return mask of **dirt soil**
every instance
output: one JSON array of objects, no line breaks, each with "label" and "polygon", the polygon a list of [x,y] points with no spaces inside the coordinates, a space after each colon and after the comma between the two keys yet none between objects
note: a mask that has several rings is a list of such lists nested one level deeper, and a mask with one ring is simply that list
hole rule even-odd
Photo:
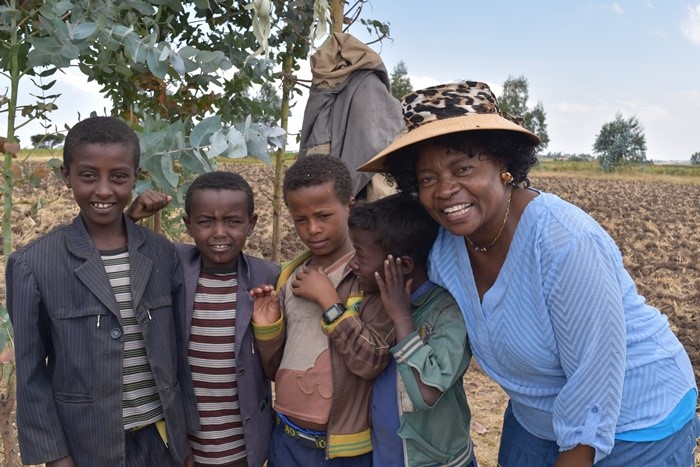
[{"label": "dirt soil", "polygon": [[[639,291],[650,303],[667,315],[672,326],[689,353],[695,370],[696,380],[700,381],[700,198],[700,184],[663,183],[640,180],[627,181],[589,178],[574,174],[549,174],[535,173],[532,178],[533,187],[556,194],[586,210],[609,232],[620,248],[626,266],[635,280]],[[57,225],[70,222],[77,212],[70,193],[55,176],[46,173],[38,188],[16,188],[13,195],[15,206],[12,217],[13,243],[16,248],[47,232]],[[472,432],[480,467],[495,467],[501,424],[501,417],[508,398],[473,362],[464,381],[472,412]],[[256,209],[259,219],[255,232],[247,244],[248,253],[267,257],[271,255],[272,212],[271,207],[273,170],[269,166],[232,164],[221,168],[239,172],[251,183],[256,196]],[[281,260],[289,260],[304,248],[297,239],[287,213],[283,210]],[[180,241],[189,240],[181,229],[171,227],[167,231]],[[4,280],[0,289],[0,300],[4,301]],[[696,456],[696,464],[700,466],[700,451]],[[42,209],[35,208],[40,201]]]}]

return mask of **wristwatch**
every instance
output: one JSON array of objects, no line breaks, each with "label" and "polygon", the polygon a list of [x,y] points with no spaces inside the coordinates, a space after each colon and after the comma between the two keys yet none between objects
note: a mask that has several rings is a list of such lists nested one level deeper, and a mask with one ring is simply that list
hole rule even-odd
[{"label": "wristwatch", "polygon": [[327,326],[337,320],[346,310],[342,303],[338,303],[331,305],[328,309],[324,311],[323,316],[322,314],[323,321]]}]

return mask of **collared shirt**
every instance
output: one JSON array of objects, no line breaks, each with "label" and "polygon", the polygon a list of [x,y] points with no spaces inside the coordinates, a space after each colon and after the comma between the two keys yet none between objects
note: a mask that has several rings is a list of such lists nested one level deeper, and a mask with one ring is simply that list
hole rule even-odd
[{"label": "collared shirt", "polygon": [[592,218],[578,208],[551,194],[542,193],[529,203],[522,215],[510,246],[508,255],[494,284],[480,301],[464,240],[441,228],[431,254],[429,269],[432,280],[448,289],[459,303],[466,323],[473,352],[480,365],[510,396],[515,417],[531,433],[543,439],[556,440],[562,450],[568,450],[581,443],[596,448],[596,463],[612,450],[615,433],[649,427],[663,420],[695,383],[692,366],[685,350],[670,328],[666,316],[644,302],[624,266],[620,252],[612,239]]}]

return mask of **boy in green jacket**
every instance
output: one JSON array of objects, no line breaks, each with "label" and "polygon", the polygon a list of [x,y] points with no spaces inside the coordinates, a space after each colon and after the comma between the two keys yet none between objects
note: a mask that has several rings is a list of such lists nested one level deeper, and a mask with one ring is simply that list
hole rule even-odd
[{"label": "boy in green jacket", "polygon": [[355,255],[349,265],[361,281],[366,295],[379,291],[386,312],[394,323],[397,343],[391,350],[395,361],[374,382],[371,409],[374,466],[418,465],[425,466],[476,466],[470,432],[470,413],[462,381],[471,357],[464,320],[457,304],[447,291],[429,281],[426,264],[430,249],[437,234],[438,226],[414,198],[399,194],[368,203],[355,205],[350,214],[348,222]]}]

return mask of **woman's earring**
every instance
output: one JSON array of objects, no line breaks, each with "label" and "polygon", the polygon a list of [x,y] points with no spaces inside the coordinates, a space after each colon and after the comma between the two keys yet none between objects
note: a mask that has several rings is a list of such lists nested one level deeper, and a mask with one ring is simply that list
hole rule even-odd
[{"label": "woman's earring", "polygon": [[506,185],[512,183],[514,178],[513,177],[511,173],[506,171],[507,172],[501,173],[501,178],[502,182]]}]

